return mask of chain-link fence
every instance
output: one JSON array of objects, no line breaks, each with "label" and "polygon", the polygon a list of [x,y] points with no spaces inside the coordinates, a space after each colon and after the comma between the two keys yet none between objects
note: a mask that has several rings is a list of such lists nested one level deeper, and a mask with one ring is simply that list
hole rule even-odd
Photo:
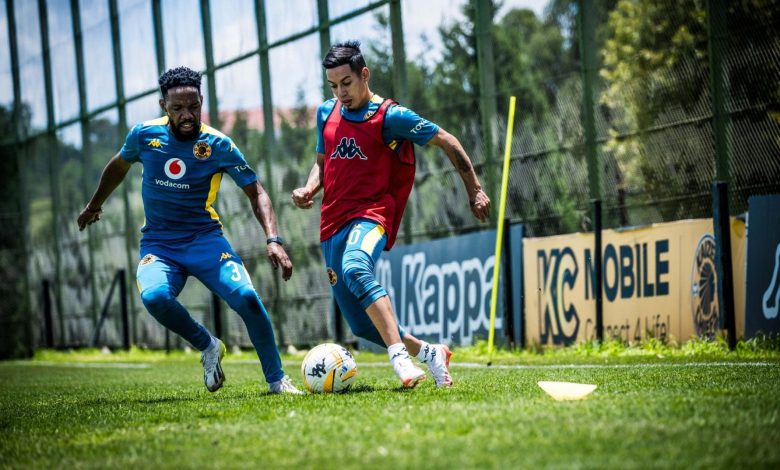
[{"label": "chain-link fence", "polygon": [[[134,168],[104,207],[103,220],[80,233],[74,221],[98,181],[103,166],[118,149],[129,126],[160,115],[155,78],[162,69],[182,64],[204,71],[204,117],[233,138],[269,192],[296,271],[289,282],[282,282],[265,260],[264,236],[243,193],[231,183],[223,184],[216,206],[232,244],[244,261],[272,317],[280,344],[310,345],[333,337],[332,301],[319,247],[319,212],[294,208],[289,192],[304,184],[314,161],[316,107],[328,93],[319,63],[328,44],[343,39],[360,39],[372,74],[371,91],[396,99],[459,137],[496,205],[509,95],[517,96],[518,104],[510,167],[507,215],[536,236],[592,229],[593,167],[598,174],[596,195],[603,199],[605,227],[620,227],[711,215],[710,185],[726,162],[732,214],[745,211],[749,194],[780,192],[780,2],[775,0],[654,2],[650,0],[553,0],[541,11],[517,8],[516,2],[383,0],[345,1],[52,0],[37,2],[1,0],[0,34],[11,39],[0,55],[0,118],[5,187],[16,196],[2,203],[3,283],[9,291],[1,313],[2,337],[9,350],[89,345],[117,269],[127,269],[132,343],[157,348],[166,344],[165,331],[144,310],[133,283],[143,211],[140,196],[140,168]],[[486,228],[472,217],[461,179],[442,151],[417,147],[417,177],[398,242],[407,243]],[[179,297],[194,317],[213,329],[215,305],[207,289],[193,280]],[[220,318],[226,343],[249,346],[243,323],[224,306]],[[121,345],[123,329],[115,301],[100,334],[100,344]],[[713,119],[721,103],[727,159],[717,153]],[[593,136],[585,135],[584,97],[592,97]],[[400,44],[407,60],[401,72],[393,63]],[[489,29],[479,29],[478,13],[491,17]],[[712,81],[713,51],[722,74]],[[582,64],[588,52],[597,61],[592,70]],[[478,58],[480,50],[491,51],[492,65]],[[713,83],[727,92],[722,97],[712,93]],[[591,20],[591,35],[579,26]],[[170,338],[173,347],[184,346],[179,338]]]}]

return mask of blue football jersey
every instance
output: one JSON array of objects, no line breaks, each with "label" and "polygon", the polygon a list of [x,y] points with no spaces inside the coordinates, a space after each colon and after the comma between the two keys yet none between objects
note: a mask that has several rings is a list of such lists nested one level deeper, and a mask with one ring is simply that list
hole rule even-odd
[{"label": "blue football jersey", "polygon": [[257,181],[257,176],[230,138],[203,123],[197,140],[180,141],[169,131],[167,116],[138,124],[130,131],[120,152],[121,157],[131,163],[140,162],[143,166],[142,195],[146,220],[142,229],[144,241],[167,241],[191,238],[198,234],[221,230],[222,226],[214,206],[223,173],[228,173],[240,188]]},{"label": "blue football jersey", "polygon": [[[394,149],[402,140],[409,140],[418,145],[424,146],[439,132],[439,126],[423,118],[413,111],[400,105],[391,105],[387,110],[383,127],[383,140]],[[319,106],[317,112],[317,118],[318,138],[316,146],[316,153],[324,153],[324,140],[322,135],[325,121],[335,106],[339,104],[341,115],[349,121],[360,122],[368,120],[377,110],[385,99],[375,94],[362,108],[355,110],[349,110],[340,105],[337,99],[333,98],[326,101]],[[395,141],[395,145],[391,144]]]}]

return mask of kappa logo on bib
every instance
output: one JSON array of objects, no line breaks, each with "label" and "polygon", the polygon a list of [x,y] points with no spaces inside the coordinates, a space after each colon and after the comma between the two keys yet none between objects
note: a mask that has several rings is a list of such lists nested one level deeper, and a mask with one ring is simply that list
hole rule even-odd
[{"label": "kappa logo on bib", "polygon": [[330,156],[331,159],[341,158],[342,159],[353,159],[356,155],[361,160],[367,160],[366,156],[356,142],[355,138],[342,137],[335,149]]},{"label": "kappa logo on bib", "polygon": [[164,170],[167,177],[174,180],[178,180],[184,176],[186,172],[186,166],[183,160],[176,158],[171,158],[165,163]]}]

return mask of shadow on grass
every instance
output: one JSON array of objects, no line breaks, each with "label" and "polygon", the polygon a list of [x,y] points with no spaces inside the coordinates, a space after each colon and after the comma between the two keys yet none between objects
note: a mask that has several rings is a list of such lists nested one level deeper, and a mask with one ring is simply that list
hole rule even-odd
[{"label": "shadow on grass", "polygon": [[[368,392],[374,392],[378,389],[372,386],[364,384],[360,384],[352,387],[345,391],[333,393],[335,395],[367,393]],[[325,393],[315,393],[307,392],[304,396],[329,395]],[[272,396],[276,395],[269,391],[265,391],[260,394],[262,396]],[[296,396],[294,395],[288,395],[291,396]]]},{"label": "shadow on grass", "polygon": [[114,405],[121,404],[125,405],[130,404],[148,404],[180,403],[189,402],[200,401],[200,397],[196,395],[179,396],[161,395],[162,396],[133,398],[125,397],[118,397],[114,399],[105,398],[103,397],[91,400],[84,401],[83,404],[89,406]]}]

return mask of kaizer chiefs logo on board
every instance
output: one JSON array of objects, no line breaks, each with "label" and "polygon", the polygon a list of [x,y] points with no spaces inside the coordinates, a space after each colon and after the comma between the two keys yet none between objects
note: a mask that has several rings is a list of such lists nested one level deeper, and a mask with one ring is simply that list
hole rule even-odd
[{"label": "kaizer chiefs logo on board", "polygon": [[707,337],[713,337],[719,327],[719,306],[717,292],[718,281],[715,260],[715,252],[716,246],[714,238],[711,234],[705,234],[700,240],[694,254],[692,277],[692,308],[694,329],[698,336]]},{"label": "kaizer chiefs logo on board", "polygon": [[210,146],[206,141],[200,141],[195,144],[193,148],[193,152],[194,156],[200,160],[204,160],[208,158],[211,154],[212,150]]},{"label": "kaizer chiefs logo on board", "polygon": [[337,282],[337,276],[335,272],[332,268],[328,267],[327,269],[327,273],[329,281],[331,285],[335,285]]}]

